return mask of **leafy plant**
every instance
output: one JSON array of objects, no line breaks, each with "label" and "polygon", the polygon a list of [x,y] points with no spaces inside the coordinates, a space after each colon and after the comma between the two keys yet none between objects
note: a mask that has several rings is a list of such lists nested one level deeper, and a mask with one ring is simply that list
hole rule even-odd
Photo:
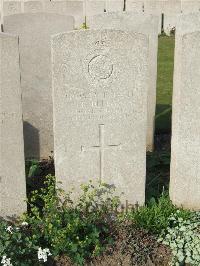
[{"label": "leafy plant", "polygon": [[169,185],[169,181],[170,161],[170,152],[166,151],[162,152],[159,152],[147,153],[147,170],[146,191],[146,197],[147,201],[151,200],[152,197],[157,198],[158,198],[162,195],[163,189],[168,190]]},{"label": "leafy plant", "polygon": [[99,184],[95,188],[91,182],[87,185],[82,186],[82,194],[75,204],[71,199],[70,194],[65,195],[61,189],[55,188],[55,178],[51,176],[48,176],[44,187],[39,191],[34,191],[29,202],[31,213],[25,218],[28,223],[32,225],[32,230],[34,235],[37,235],[38,241],[43,243],[43,246],[49,246],[54,257],[66,253],[74,262],[80,265],[83,265],[86,259],[98,255],[104,248],[104,246],[112,241],[110,234],[110,229],[112,218],[112,214],[119,202],[118,197],[113,196],[114,188],[104,184]]},{"label": "leafy plant", "polygon": [[28,160],[30,161],[26,161],[26,176],[29,177],[37,176],[40,172],[40,165],[39,161],[35,160]]},{"label": "leafy plant", "polygon": [[159,240],[159,241],[166,245],[170,246],[172,250],[173,257],[171,263],[173,265],[185,265],[185,263],[196,266],[200,265],[200,212],[189,213],[189,215],[183,216],[179,209],[175,213],[168,218],[169,225],[165,231],[164,229]]},{"label": "leafy plant", "polygon": [[31,233],[28,227],[28,226],[23,223],[22,224],[12,225],[5,221],[1,221],[0,224],[0,252],[1,264],[6,266],[9,265],[23,266],[36,265],[41,265],[37,257],[38,244],[37,237]]},{"label": "leafy plant", "polygon": [[[169,217],[176,212],[177,208],[174,206],[166,193],[165,194],[164,192],[157,202],[153,197],[146,206],[139,207],[138,209],[130,211],[128,214],[128,219],[129,219],[133,220],[136,227],[141,228],[147,230],[151,233],[158,235],[165,229],[169,226]],[[181,209],[180,212],[182,216],[187,217],[189,216],[189,212]]]}]

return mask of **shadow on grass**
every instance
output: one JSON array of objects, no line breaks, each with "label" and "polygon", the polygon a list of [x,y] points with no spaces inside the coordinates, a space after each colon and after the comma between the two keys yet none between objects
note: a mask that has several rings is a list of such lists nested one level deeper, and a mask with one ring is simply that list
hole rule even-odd
[{"label": "shadow on grass", "polygon": [[158,199],[162,193],[164,191],[168,191],[169,187],[170,167],[170,151],[164,151],[160,152],[156,151],[151,153],[147,153],[147,157],[146,182],[146,201],[148,201],[152,198]]},{"label": "shadow on grass", "polygon": [[170,134],[171,132],[171,124],[172,106],[168,104],[165,105],[159,104],[156,106],[156,110],[155,127],[155,133],[158,134],[162,133],[166,134]]},{"label": "shadow on grass", "polygon": [[166,105],[159,104],[156,108],[155,131],[155,148],[154,152],[148,152],[147,155],[146,178],[146,202],[152,198],[158,199],[163,191],[168,191],[169,187],[170,173],[170,157],[171,135],[171,120],[172,108],[170,104]]}]

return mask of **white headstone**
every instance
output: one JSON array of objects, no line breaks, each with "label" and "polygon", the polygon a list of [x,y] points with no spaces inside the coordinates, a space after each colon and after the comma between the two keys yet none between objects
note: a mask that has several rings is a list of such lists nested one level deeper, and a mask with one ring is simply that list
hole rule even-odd
[{"label": "white headstone", "polygon": [[16,215],[21,215],[26,209],[26,189],[25,174],[24,151],[23,134],[22,113],[21,98],[20,79],[19,62],[18,39],[17,37],[1,33],[0,36],[0,80],[1,84],[0,91],[0,165],[0,216],[4,217]]},{"label": "white headstone", "polygon": [[143,12],[144,10],[144,6],[143,1],[136,1],[138,0],[132,1],[128,0],[127,2],[126,0],[125,10],[129,12]]},{"label": "white headstone", "polygon": [[192,14],[184,16],[180,16],[177,24],[176,35],[175,55],[174,76],[173,103],[172,136],[171,172],[170,189],[170,195],[174,204],[192,209],[200,210],[200,152],[199,148],[200,144],[200,139],[199,135],[200,127],[200,111],[199,107],[200,97],[200,70],[199,66],[200,62],[200,15],[196,14]]},{"label": "white headstone", "polygon": [[97,181],[102,181],[116,186],[118,191],[124,192],[123,200],[127,199],[131,203],[143,204],[145,197],[145,172],[146,142],[146,113],[147,85],[148,41],[145,35],[135,33],[110,30],[98,31],[88,30],[60,34],[54,37],[52,43],[53,73],[54,120],[55,166],[57,179],[63,183],[63,187],[66,191],[73,185],[77,194],[81,184],[90,180]]},{"label": "white headstone", "polygon": [[181,9],[183,13],[192,13],[199,12],[200,10],[200,1],[198,0],[194,1],[190,0],[192,1],[182,1],[181,5]]},{"label": "white headstone", "polygon": [[107,0],[106,3],[106,12],[122,12],[124,8],[124,1],[122,0]]},{"label": "white headstone", "polygon": [[166,0],[168,1],[163,1],[163,13],[166,14],[180,14],[181,12],[181,4],[182,0]]},{"label": "white headstone", "polygon": [[92,16],[98,14],[100,14],[104,13],[105,9],[106,11],[106,6],[105,1],[97,1],[87,0],[86,3],[86,16]]},{"label": "white headstone", "polygon": [[158,39],[158,17],[151,15],[147,15],[136,13],[128,13],[125,12],[121,13],[112,13],[99,15],[88,18],[88,24],[89,28],[94,29],[118,29],[131,31],[144,34],[149,38],[149,78],[148,101],[148,105],[147,110],[148,108],[147,129],[147,150],[151,151],[153,149],[154,137],[154,125],[156,102],[156,92],[157,70],[157,61]]},{"label": "white headstone", "polygon": [[51,78],[51,60],[50,37],[53,34],[73,29],[74,21],[72,17],[57,14],[37,13],[31,14],[21,14],[4,17],[4,32],[19,34],[19,40],[21,75],[21,81],[23,96],[23,110],[25,142],[25,155],[29,158],[47,158],[52,155],[53,148],[52,101]]},{"label": "white headstone", "polygon": [[164,14],[164,31],[168,37],[169,35],[170,37],[172,30],[173,32],[176,28],[178,18],[178,14]]},{"label": "white headstone", "polygon": [[24,12],[27,13],[34,13],[43,12],[43,5],[42,1],[28,1],[24,2]]},{"label": "white headstone", "polygon": [[3,1],[3,15],[6,16],[15,14],[20,13],[22,12],[21,7],[21,1]]},{"label": "white headstone", "polygon": [[84,2],[82,1],[46,1],[44,2],[45,8],[45,12],[55,13],[60,14],[71,16],[73,16],[75,20],[75,26],[78,28],[80,28],[83,24],[85,21],[85,16],[84,11],[85,13],[84,6]]},{"label": "white headstone", "polygon": [[146,0],[144,3],[144,12],[147,14],[152,14],[158,16],[159,20],[158,34],[161,34],[162,22],[162,14],[164,9],[163,4],[164,6],[164,1],[152,1]]}]

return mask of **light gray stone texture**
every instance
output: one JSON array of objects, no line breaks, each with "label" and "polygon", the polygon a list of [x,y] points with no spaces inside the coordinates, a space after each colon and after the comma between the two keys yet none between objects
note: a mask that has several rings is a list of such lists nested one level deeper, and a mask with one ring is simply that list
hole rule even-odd
[{"label": "light gray stone texture", "polygon": [[200,1],[194,1],[190,0],[192,1],[182,1],[181,6],[182,13],[186,14],[188,13],[192,13],[199,12],[200,10]]},{"label": "light gray stone texture", "polygon": [[73,16],[75,20],[75,24],[76,28],[81,28],[81,27],[85,21],[85,15],[84,2],[82,1],[45,1],[44,4],[45,8],[44,6],[45,12],[47,12],[61,14],[66,15]]},{"label": "light gray stone texture", "polygon": [[0,168],[0,216],[6,218],[15,215],[21,215],[26,209],[26,203],[25,205],[26,195],[25,170],[24,155],[23,131],[22,114],[21,94],[20,83],[19,58],[18,41],[18,37],[0,33],[0,84],[1,82],[0,91]]},{"label": "light gray stone texture", "polygon": [[164,6],[165,2],[163,1],[149,1],[147,0],[143,2],[144,4],[144,12],[146,12],[150,14],[154,14],[158,15],[159,13],[159,15],[163,13],[164,9]]},{"label": "light gray stone texture", "polygon": [[106,2],[106,12],[122,12],[124,8],[124,1],[122,0],[109,0],[107,1]]},{"label": "light gray stone texture", "polygon": [[97,14],[101,14],[104,13],[105,9],[106,11],[106,3],[103,1],[96,1],[88,0],[90,1],[86,1],[86,16],[92,16]]},{"label": "light gray stone texture", "polygon": [[184,35],[182,34],[190,33],[196,31],[198,31],[200,28],[200,12],[196,12],[196,13],[185,14],[179,15],[177,17],[177,23],[176,27],[177,37],[179,37],[179,35]]},{"label": "light gray stone texture", "polygon": [[164,17],[164,31],[168,37],[169,35],[170,37],[171,30],[175,28],[176,29],[177,22],[178,18],[178,14],[165,14]]},{"label": "light gray stone texture", "polygon": [[169,0],[167,1],[163,1],[163,13],[166,14],[180,14],[181,12],[181,0]]},{"label": "light gray stone texture", "polygon": [[47,158],[52,155],[53,147],[52,102],[51,69],[51,51],[50,36],[57,33],[73,29],[74,21],[73,17],[56,14],[38,13],[31,14],[20,14],[4,17],[4,31],[10,33],[14,33],[18,35],[20,40],[19,45],[20,53],[21,83],[23,95],[23,109],[24,125],[25,147],[25,154],[27,158]]},{"label": "light gray stone texture", "polygon": [[199,134],[200,126],[200,111],[199,107],[200,97],[200,70],[199,66],[200,62],[200,34],[199,30],[200,26],[200,16],[196,14],[191,14],[184,16],[180,16],[177,25],[176,37],[175,54],[174,77],[173,100],[172,133],[171,173],[170,182],[170,195],[173,202],[176,205],[191,209],[200,210],[200,150],[199,152],[200,140]]},{"label": "light gray stone texture", "polygon": [[130,1],[126,1],[126,11],[131,12],[143,12],[144,10],[144,6],[143,1],[141,1],[137,0],[139,1],[134,0],[136,1],[132,1],[128,0]]},{"label": "light gray stone texture", "polygon": [[6,16],[15,14],[20,13],[22,12],[21,7],[21,1],[3,1],[3,15]]},{"label": "light gray stone texture", "polygon": [[154,136],[154,122],[155,118],[156,98],[156,92],[157,70],[157,61],[158,39],[158,16],[148,15],[141,13],[122,12],[124,13],[111,13],[94,16],[88,19],[88,26],[92,29],[118,29],[131,31],[144,34],[149,38],[149,78],[148,101],[148,105],[147,110],[148,108],[147,123],[147,150],[153,150]]},{"label": "light gray stone texture", "polygon": [[27,13],[34,13],[43,12],[43,9],[44,5],[43,5],[42,1],[28,1],[24,2],[24,12]]},{"label": "light gray stone texture", "polygon": [[145,35],[129,32],[109,30],[98,31],[89,30],[60,34],[54,37],[52,43],[53,73],[54,118],[55,150],[55,167],[57,180],[61,181],[65,190],[70,190],[71,186],[75,186],[75,192],[79,192],[80,185],[90,180],[97,181],[102,181],[116,186],[117,191],[126,193],[121,198],[133,204],[137,202],[143,205],[145,197],[145,172],[146,142],[147,91],[148,61],[148,40]]},{"label": "light gray stone texture", "polygon": [[159,20],[158,34],[161,34],[162,20],[162,15],[164,7],[163,8],[164,4],[163,1],[148,1],[148,0],[144,2],[144,13],[148,14],[152,14],[158,16]]}]

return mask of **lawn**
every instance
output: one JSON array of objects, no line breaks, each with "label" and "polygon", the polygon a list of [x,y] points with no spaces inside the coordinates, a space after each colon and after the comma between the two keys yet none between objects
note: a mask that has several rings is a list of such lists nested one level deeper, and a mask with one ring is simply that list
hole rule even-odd
[{"label": "lawn", "polygon": [[146,201],[150,200],[152,197],[157,198],[161,195],[163,189],[167,191],[169,186],[170,168],[170,142],[171,124],[172,100],[173,78],[174,47],[175,41],[174,37],[160,36],[159,39],[158,60],[157,91],[156,121],[156,127],[155,148],[154,153],[147,153],[147,167],[146,190]]},{"label": "lawn", "polygon": [[157,86],[157,95],[156,118],[156,133],[169,133],[171,130],[171,108],[172,99],[173,77],[173,72],[174,50],[174,43],[175,45],[174,37],[161,36],[159,38],[158,59],[158,63]]}]

